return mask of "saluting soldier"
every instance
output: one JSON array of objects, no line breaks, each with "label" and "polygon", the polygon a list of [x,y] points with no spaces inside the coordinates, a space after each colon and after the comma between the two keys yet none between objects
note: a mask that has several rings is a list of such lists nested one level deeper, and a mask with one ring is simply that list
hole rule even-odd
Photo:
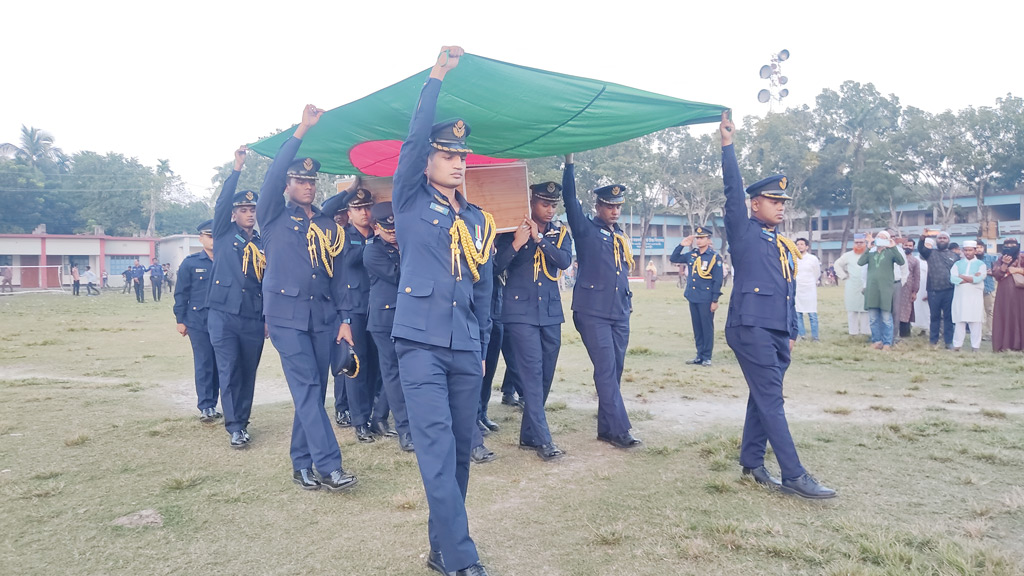
[{"label": "saluting soldier", "polygon": [[[725,331],[727,343],[735,353],[749,388],[749,394],[740,452],[743,475],[750,475],[758,483],[807,498],[829,498],[836,495],[835,491],[822,485],[805,471],[799,460],[784,411],[783,380],[790,363],[792,347],[797,337],[795,302],[795,279],[800,253],[795,244],[780,234],[777,228],[784,218],[786,200],[792,199],[786,192],[787,180],[783,175],[768,177],[748,187],[745,192],[750,198],[750,217],[744,199],[742,183],[733,145],[734,125],[725,111],[720,126],[725,203],[725,225],[731,245],[735,278]],[[772,477],[764,465],[767,442],[771,444],[781,469],[782,481]]]},{"label": "saluting soldier", "polygon": [[271,341],[280,354],[282,367],[295,406],[290,451],[293,468],[293,481],[306,490],[325,488],[332,491],[347,490],[357,483],[356,477],[343,471],[340,449],[324,405],[332,344],[343,339],[352,344],[350,325],[338,325],[339,312],[332,296],[332,284],[341,280],[337,273],[344,242],[344,232],[334,221],[313,205],[316,193],[316,175],[320,165],[316,160],[306,157],[295,159],[302,138],[319,120],[323,110],[309,104],[303,109],[302,120],[291,137],[283,144],[267,172],[257,207],[257,216],[262,230],[268,263],[264,280],[265,311]]},{"label": "saluting soldier", "polygon": [[[694,234],[683,239],[670,256],[670,263],[685,264],[689,272],[684,296],[688,300],[692,326],[696,347],[696,358],[685,363],[694,365],[711,366],[714,338],[714,317],[722,291],[723,277],[723,268],[721,256],[717,254],[711,246],[711,232],[705,226],[697,226],[694,230]],[[684,253],[683,249],[695,244],[695,248]]]},{"label": "saluting soldier", "polygon": [[618,448],[629,449],[643,443],[630,432],[631,426],[620,391],[622,374],[629,335],[629,320],[632,309],[632,293],[628,284],[628,275],[634,263],[629,239],[617,224],[627,188],[620,183],[594,189],[596,217],[586,217],[576,195],[573,156],[568,154],[563,175],[563,195],[568,223],[576,243],[578,271],[572,302],[573,320],[594,366],[594,380],[599,399],[597,438]]},{"label": "saluting soldier", "polygon": [[207,321],[208,315],[207,301],[213,262],[212,218],[198,225],[199,239],[203,249],[186,257],[178,268],[178,281],[175,286],[173,312],[176,319],[178,332],[184,337],[188,336],[193,352],[195,385],[201,422],[211,422],[223,415],[216,410],[219,394],[219,383],[215,354],[210,338]]},{"label": "saluting soldier", "polygon": [[503,292],[502,315],[504,337],[508,339],[518,364],[524,403],[519,444],[521,448],[535,450],[541,459],[547,461],[560,458],[565,454],[552,440],[544,410],[553,379],[560,346],[561,325],[564,319],[558,282],[561,272],[572,264],[572,241],[567,228],[554,220],[562,186],[554,182],[531,185],[531,211],[511,237],[504,235],[496,256],[495,269],[508,272]]},{"label": "saluting soldier", "polygon": [[493,265],[491,258],[495,228],[492,216],[469,202],[458,189],[464,182],[469,126],[462,118],[433,125],[439,91],[445,74],[456,67],[463,52],[460,47],[443,47],[413,111],[408,138],[403,144],[394,178],[393,201],[398,242],[402,248],[401,273],[393,332],[415,451],[429,506],[429,567],[443,574],[486,576],[468,528],[465,500],[468,487],[471,447],[476,426],[484,356],[490,332],[490,305]]},{"label": "saluting soldier", "polygon": [[263,317],[262,279],[266,262],[259,233],[255,229],[258,194],[249,190],[235,192],[247,151],[244,145],[235,151],[233,171],[224,183],[215,204],[213,224],[214,255],[208,301],[209,311],[208,323],[211,340],[216,354],[225,424],[232,449],[246,448],[252,440],[247,429],[252,407],[256,375],[266,336],[266,329]]},{"label": "saluting soldier", "polygon": [[367,330],[376,346],[383,389],[382,394],[386,395],[390,410],[394,414],[400,449],[411,453],[414,449],[403,392],[402,392],[398,359],[391,333],[393,329],[401,264],[401,255],[395,232],[395,220],[391,201],[373,204],[371,212],[375,225],[376,236],[367,239],[362,255],[365,269],[370,281],[368,301]]}]

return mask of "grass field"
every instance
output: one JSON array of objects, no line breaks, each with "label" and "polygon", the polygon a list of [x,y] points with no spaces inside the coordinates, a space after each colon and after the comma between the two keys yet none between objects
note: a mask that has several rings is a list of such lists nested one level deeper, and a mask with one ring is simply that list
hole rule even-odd
[{"label": "grass field", "polygon": [[[747,389],[723,334],[725,302],[715,321],[719,331],[711,369],[683,365],[694,353],[687,309],[680,290],[663,281],[655,291],[638,290],[622,391],[643,449],[626,454],[596,440],[596,402],[589,360],[570,322],[563,329],[563,347],[548,412],[554,438],[569,455],[552,464],[517,449],[519,413],[496,402],[490,414],[503,428],[486,441],[500,459],[473,467],[468,501],[471,529],[485,563],[494,576],[536,575],[789,574],[839,575],[1024,574],[1024,355],[934,351],[918,336],[882,353],[847,335],[839,288],[820,290],[822,343],[798,343],[786,385],[791,426],[805,467],[841,495],[830,501],[807,501],[770,492],[741,479],[737,453]],[[268,342],[261,365],[251,427],[255,442],[247,451],[231,451],[223,426],[201,424],[196,419],[190,347],[175,331],[170,299],[138,305],[133,296],[110,292],[95,298],[48,294],[0,296],[0,488],[3,533],[0,568],[2,574],[429,574],[425,567],[427,508],[413,455],[400,453],[394,440],[357,445],[351,430],[337,430],[346,466],[361,482],[350,494],[305,493],[292,484],[288,448],[292,411],[276,351]],[[150,509],[163,517],[160,526],[115,526],[115,518]],[[779,472],[770,454],[768,469]]]}]

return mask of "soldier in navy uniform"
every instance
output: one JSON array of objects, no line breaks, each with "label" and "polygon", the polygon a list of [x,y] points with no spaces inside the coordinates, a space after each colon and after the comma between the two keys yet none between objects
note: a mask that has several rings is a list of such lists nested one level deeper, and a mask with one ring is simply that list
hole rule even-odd
[{"label": "soldier in navy uniform", "polygon": [[[339,369],[346,359],[339,357],[340,345],[332,349],[332,372],[334,373],[335,421],[340,428],[347,428],[352,426],[351,416],[348,404],[348,397],[346,391],[346,378]],[[348,189],[342,191],[324,201],[320,208],[323,215],[330,217],[343,229],[349,224],[348,201],[355,193],[362,180],[357,176]]]},{"label": "soldier in navy uniform", "polygon": [[222,416],[216,409],[219,396],[219,384],[216,360],[207,325],[207,298],[212,269],[213,246],[212,219],[197,226],[202,250],[186,257],[178,268],[178,281],[175,286],[173,311],[177,324],[177,330],[183,337],[188,336],[193,351],[195,383],[201,422],[211,422]]},{"label": "soldier in navy uniform", "polygon": [[[735,127],[725,111],[720,126],[725,203],[725,224],[733,255],[734,283],[725,331],[727,343],[735,353],[749,388],[749,395],[740,453],[743,475],[749,475],[760,484],[804,497],[817,499],[834,497],[837,492],[822,485],[805,471],[799,460],[784,412],[783,379],[790,363],[792,347],[797,337],[795,305],[795,279],[800,253],[794,243],[780,234],[776,228],[784,220],[787,180],[783,174],[769,177],[748,187],[751,215],[747,211],[741,178],[732,142]],[[772,477],[764,465],[766,443],[770,443],[780,466],[782,481]]]},{"label": "soldier in navy uniform", "polygon": [[594,365],[594,380],[599,400],[597,438],[619,448],[629,449],[643,443],[630,433],[631,426],[620,391],[621,379],[629,334],[629,320],[632,309],[632,293],[628,284],[628,275],[634,263],[629,240],[617,223],[627,187],[618,183],[595,189],[597,217],[591,218],[585,216],[576,194],[573,155],[568,154],[563,175],[563,195],[568,223],[576,243],[578,270],[572,305],[574,323]]},{"label": "soldier in navy uniform", "polygon": [[508,272],[503,292],[502,317],[504,336],[511,345],[521,378],[524,405],[519,444],[521,448],[534,450],[543,461],[561,458],[565,453],[553,443],[543,409],[551,387],[560,346],[561,325],[564,321],[558,281],[560,274],[572,264],[572,241],[567,228],[554,221],[562,187],[553,181],[531,186],[531,211],[511,237],[504,235],[496,256],[495,269]]},{"label": "soldier in navy uniform", "polygon": [[[698,226],[694,230],[694,234],[683,239],[670,256],[670,262],[686,265],[689,272],[685,296],[689,303],[691,320],[697,352],[695,358],[685,363],[694,365],[711,366],[714,337],[714,316],[722,290],[723,278],[723,266],[721,256],[717,254],[711,246],[711,233],[706,227]],[[684,254],[682,249],[692,246],[695,242],[696,247]]]},{"label": "soldier in navy uniform", "polygon": [[316,176],[320,163],[309,157],[295,159],[302,138],[319,120],[324,111],[308,104],[303,110],[302,120],[291,137],[283,143],[266,174],[257,208],[257,218],[260,224],[267,256],[267,266],[264,281],[265,314],[271,341],[280,354],[282,367],[295,406],[290,451],[293,468],[293,481],[305,490],[327,489],[331,491],[345,491],[357,483],[356,476],[344,472],[339,446],[324,405],[332,344],[344,340],[352,345],[350,325],[338,323],[339,312],[332,294],[332,284],[340,281],[340,254],[344,246],[344,231],[330,218],[313,205],[316,194]]},{"label": "soldier in navy uniform", "polygon": [[154,302],[160,302],[162,294],[162,289],[165,279],[163,267],[159,262],[157,258],[153,258],[151,266],[147,267],[150,274],[151,288]]},{"label": "soldier in navy uniform", "polygon": [[247,151],[243,145],[234,154],[234,169],[225,181],[215,204],[213,224],[214,256],[208,300],[209,313],[208,322],[210,337],[216,354],[225,424],[232,448],[241,449],[249,445],[251,438],[247,429],[252,407],[256,375],[266,336],[263,314],[262,280],[265,262],[259,233],[255,229],[258,194],[248,190],[235,192]]},{"label": "soldier in navy uniform", "polygon": [[369,287],[367,329],[376,346],[383,389],[382,394],[386,395],[390,409],[395,418],[395,427],[401,449],[411,453],[414,449],[400,377],[398,359],[391,336],[393,328],[401,264],[401,255],[395,232],[395,220],[391,201],[373,204],[371,211],[375,226],[376,236],[367,240],[362,255],[365,269],[370,281]]},{"label": "soldier in navy uniform", "polygon": [[146,266],[141,265],[137,258],[131,268],[131,278],[137,300],[137,303],[145,303],[145,275],[148,269]]},{"label": "soldier in navy uniform", "polygon": [[[370,420],[374,407],[375,392],[379,389],[380,370],[377,355],[377,349],[372,336],[367,330],[368,299],[370,288],[370,281],[363,263],[364,242],[373,237],[373,226],[370,214],[373,201],[371,191],[359,187],[347,200],[349,223],[345,228],[345,245],[341,257],[341,277],[345,281],[336,283],[334,297],[338,301],[341,312],[341,322],[350,324],[354,342],[354,351],[360,362],[359,369],[354,376],[335,376],[336,416],[343,411],[338,402],[338,378],[343,378],[347,405],[356,437],[359,442],[369,443],[374,441],[373,431],[384,436],[397,436],[386,424],[387,412],[386,394],[379,404],[372,433]],[[340,360],[340,354],[335,350],[335,362]]]},{"label": "soldier in navy uniform", "polygon": [[429,507],[429,543],[428,567],[443,574],[453,572],[459,576],[487,576],[469,532],[465,505],[474,432],[480,433],[476,426],[485,352],[490,332],[490,301],[492,285],[492,253],[495,228],[492,216],[466,200],[458,188],[463,185],[470,127],[461,119],[433,124],[437,99],[444,76],[457,66],[463,50],[455,46],[442,48],[413,112],[409,134],[402,146],[394,178],[393,201],[398,242],[402,248],[401,273],[393,332],[413,440]]}]

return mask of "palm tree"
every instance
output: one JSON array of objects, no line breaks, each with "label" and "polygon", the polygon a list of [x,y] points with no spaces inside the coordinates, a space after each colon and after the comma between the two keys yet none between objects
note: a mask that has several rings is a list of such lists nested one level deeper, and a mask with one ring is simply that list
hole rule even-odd
[{"label": "palm tree", "polygon": [[60,172],[65,173],[70,172],[71,160],[69,156],[65,154],[61,148],[54,146],[54,137],[49,133],[34,127],[30,128],[22,125],[21,131],[20,146],[10,143],[0,144],[0,156],[22,159],[35,168],[40,169],[46,165],[56,166]]}]

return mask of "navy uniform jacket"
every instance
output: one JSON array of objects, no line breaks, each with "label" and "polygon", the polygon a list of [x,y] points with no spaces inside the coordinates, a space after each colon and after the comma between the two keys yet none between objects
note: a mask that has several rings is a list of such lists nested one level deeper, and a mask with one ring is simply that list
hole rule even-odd
[{"label": "navy uniform jacket", "polygon": [[308,219],[302,207],[285,202],[284,193],[287,167],[293,161],[301,143],[300,139],[291,137],[283,144],[268,171],[260,191],[257,208],[257,220],[260,226],[268,265],[263,279],[264,313],[268,324],[307,332],[311,325],[315,333],[332,329],[339,316],[332,295],[332,282],[340,281],[340,270],[331,278],[317,249],[315,260],[310,255],[307,238],[311,223],[315,223],[323,231],[330,232],[333,240],[341,229],[332,218],[324,215],[314,206],[312,219]]},{"label": "navy uniform jacket", "polygon": [[592,219],[584,215],[581,205],[576,195],[574,171],[574,165],[569,164],[564,171],[562,192],[568,222],[572,231],[579,263],[577,280],[574,288],[572,308],[575,312],[612,320],[626,320],[632,311],[631,294],[628,283],[629,266],[626,262],[624,250],[619,250],[619,263],[616,262],[614,240],[615,235],[620,235],[628,242],[620,227],[616,223],[614,234],[600,218]]},{"label": "navy uniform jacket", "polygon": [[[798,336],[795,308],[795,274],[784,275],[776,231],[748,215],[742,183],[733,145],[723,147],[722,161],[726,200],[725,209],[725,224],[731,248],[734,272],[734,284],[729,306],[727,326],[751,326],[787,332],[793,341]],[[788,254],[786,266],[791,269],[795,264],[792,256]]]},{"label": "navy uniform jacket", "polygon": [[145,274],[148,270],[148,268],[141,265],[131,267],[131,278],[134,279],[145,280]]},{"label": "navy uniform jacket", "polygon": [[153,264],[146,269],[151,273],[152,280],[155,282],[162,281],[164,277],[163,269],[161,264]]},{"label": "navy uniform jacket", "polygon": [[[429,139],[441,81],[431,78],[425,84],[411,122],[409,135],[403,144],[393,182],[393,203],[398,241],[403,250],[397,308],[392,336],[425,344],[460,350],[478,350],[485,356],[491,329],[490,307],[493,261],[491,257],[478,269],[479,280],[475,282],[464,253],[460,255],[453,272],[450,230],[457,216],[443,195],[429,184],[424,174],[430,149]],[[457,192],[456,197],[461,207],[460,213],[475,241],[485,242],[485,215],[479,207],[467,202],[464,196]]]},{"label": "navy uniform jacket", "polygon": [[689,301],[695,303],[705,303],[716,302],[720,299],[723,280],[723,274],[722,257],[709,246],[702,255],[696,247],[687,253],[682,254],[683,246],[677,245],[670,257],[670,262],[677,264],[687,264],[689,272],[689,276],[685,293],[685,298]]},{"label": "navy uniform jacket", "polygon": [[184,259],[179,267],[177,275],[178,280],[175,285],[173,310],[177,323],[183,324],[191,331],[208,331],[207,324],[207,295],[209,287],[213,262],[203,249],[199,252],[190,255]]},{"label": "navy uniform jacket", "polygon": [[400,275],[401,256],[398,248],[384,241],[379,237],[372,237],[367,240],[362,254],[365,270],[369,277],[370,285],[368,308],[369,309],[367,330],[371,332],[391,332],[394,321]]},{"label": "navy uniform jacket", "polygon": [[[517,251],[512,246],[513,234],[504,234],[499,237],[495,262],[495,273],[508,272],[503,291],[500,320],[504,323],[522,323],[538,326],[545,326],[563,323],[564,317],[557,279],[559,272],[572,264],[572,239],[565,228],[555,221],[547,225],[543,238],[539,244],[532,238]],[[541,263],[536,262],[538,245],[546,260]],[[545,272],[549,274],[556,279],[552,280]],[[557,246],[561,236],[561,247]]]},{"label": "navy uniform jacket", "polygon": [[366,315],[368,311],[368,298],[370,287],[370,279],[364,266],[363,259],[364,246],[368,239],[363,236],[354,225],[350,224],[345,227],[345,246],[339,258],[341,269],[341,277],[345,279],[344,283],[336,283],[334,297],[338,303],[338,307],[344,318],[350,318],[352,314]]},{"label": "navy uniform jacket", "polygon": [[258,251],[261,246],[260,234],[254,229],[252,239],[247,239],[244,230],[230,219],[233,206],[233,199],[241,171],[233,171],[224,183],[215,205],[212,233],[214,240],[214,262],[212,274],[213,281],[209,291],[209,308],[248,318],[261,318],[263,314],[262,285],[256,275],[255,268],[251,260],[248,264],[247,272],[243,274],[243,260],[247,244],[252,243]]}]

